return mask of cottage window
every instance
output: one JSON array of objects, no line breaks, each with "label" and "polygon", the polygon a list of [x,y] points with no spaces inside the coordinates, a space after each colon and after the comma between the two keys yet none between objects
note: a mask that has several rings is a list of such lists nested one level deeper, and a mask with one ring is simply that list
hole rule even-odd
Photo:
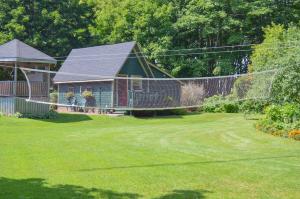
[{"label": "cottage window", "polygon": [[87,91],[92,92],[92,88],[90,87],[86,87],[85,91]]},{"label": "cottage window", "polygon": [[[143,86],[142,88],[142,82],[143,84],[142,79],[132,79],[132,84],[133,90],[142,90]],[[134,78],[143,78],[140,76],[131,76]]]},{"label": "cottage window", "polygon": [[75,90],[74,87],[68,87],[68,92],[70,92],[74,93]]}]

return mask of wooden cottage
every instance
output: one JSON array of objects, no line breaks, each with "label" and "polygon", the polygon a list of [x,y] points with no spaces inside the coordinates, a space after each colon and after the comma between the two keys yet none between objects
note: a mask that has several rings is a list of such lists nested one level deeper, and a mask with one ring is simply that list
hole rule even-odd
[{"label": "wooden cottage", "polygon": [[[49,111],[49,105],[41,104],[26,101],[31,93],[31,99],[47,99],[49,96],[50,76],[48,74],[44,74],[31,72],[24,74],[26,73],[19,68],[30,68],[46,70],[50,70],[51,67],[56,65],[57,61],[53,58],[16,39],[11,41],[0,46],[0,69],[3,75],[0,80],[0,112],[9,115],[15,114],[17,112],[25,114],[42,114]],[[31,86],[30,92],[29,90],[29,86]]]},{"label": "wooden cottage", "polygon": [[[149,63],[142,54],[138,44],[135,42],[128,42],[119,44],[98,46],[78,49],[73,49],[60,69],[58,74],[54,78],[54,82],[57,86],[59,95],[58,103],[79,106],[87,106],[86,101],[81,94],[85,91],[92,91],[94,99],[94,104],[90,106],[99,108],[99,110],[104,109],[157,108],[162,108],[170,106],[177,106],[180,102],[180,92],[181,86],[179,82],[175,81],[131,79],[116,79],[116,77],[149,78],[173,78],[168,73],[164,72],[154,65]],[[72,103],[66,99],[66,93],[73,92],[75,97]]]}]

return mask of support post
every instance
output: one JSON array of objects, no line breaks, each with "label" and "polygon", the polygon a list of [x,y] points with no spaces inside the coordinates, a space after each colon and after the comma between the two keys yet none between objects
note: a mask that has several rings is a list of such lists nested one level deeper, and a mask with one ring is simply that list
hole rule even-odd
[{"label": "support post", "polygon": [[15,62],[14,70],[14,74],[13,89],[13,96],[16,97],[17,95],[17,62]]},{"label": "support post", "polygon": [[[48,91],[47,89],[47,97],[50,101],[50,83],[51,85],[50,78],[50,73],[48,73],[47,76],[47,85],[48,83],[47,87]],[[50,63],[48,66],[48,69],[46,70],[50,71],[51,67]]]}]

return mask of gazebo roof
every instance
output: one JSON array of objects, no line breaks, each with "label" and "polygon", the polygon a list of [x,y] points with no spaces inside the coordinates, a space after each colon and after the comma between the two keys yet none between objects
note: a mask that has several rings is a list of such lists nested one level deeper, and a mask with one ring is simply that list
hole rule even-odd
[{"label": "gazebo roof", "polygon": [[22,42],[17,39],[15,39],[2,45],[0,45],[0,62],[15,62],[34,63],[39,63],[56,64],[57,62],[55,59],[36,49]]}]

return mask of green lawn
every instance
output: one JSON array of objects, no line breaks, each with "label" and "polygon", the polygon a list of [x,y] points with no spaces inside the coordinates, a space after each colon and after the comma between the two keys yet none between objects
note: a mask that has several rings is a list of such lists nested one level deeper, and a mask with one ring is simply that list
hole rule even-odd
[{"label": "green lawn", "polygon": [[112,118],[101,116],[62,115],[56,121],[43,121],[0,117],[0,199],[33,199],[97,198],[136,199],[141,198],[164,199],[233,198],[300,198],[300,142],[272,136],[256,131],[253,125],[255,121],[245,120],[241,114],[204,114],[179,117],[140,119],[128,117]]}]

